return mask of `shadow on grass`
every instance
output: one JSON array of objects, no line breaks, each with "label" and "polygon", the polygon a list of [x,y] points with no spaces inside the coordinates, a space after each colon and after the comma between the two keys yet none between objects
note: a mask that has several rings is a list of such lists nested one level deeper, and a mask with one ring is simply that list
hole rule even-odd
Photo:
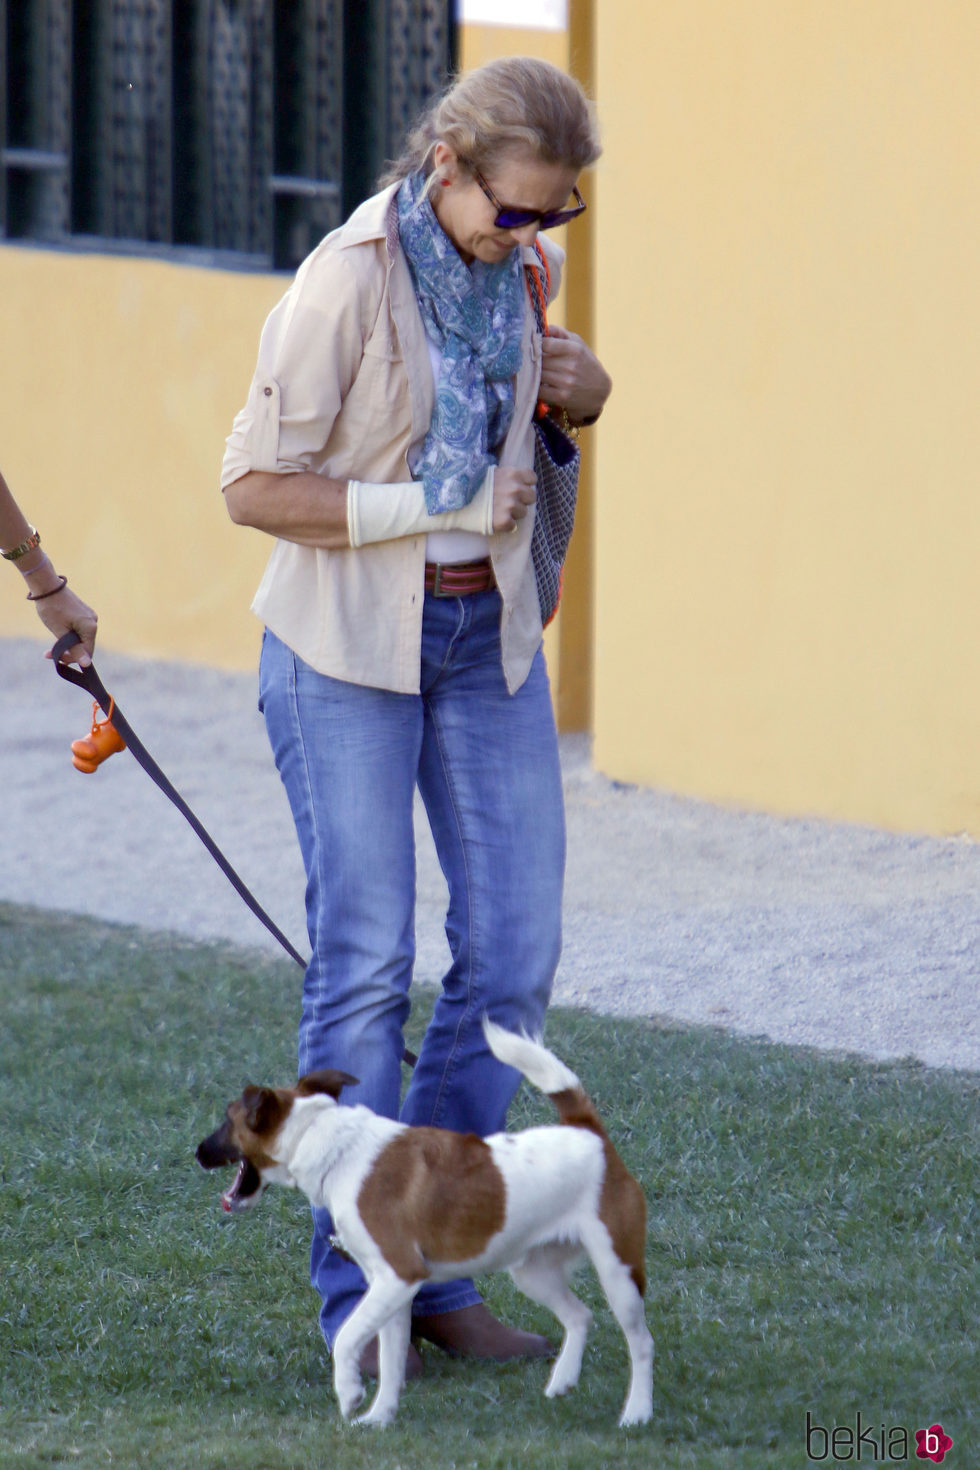
[{"label": "shadow on grass", "polygon": [[[545,1365],[461,1365],[429,1351],[424,1379],[406,1388],[396,1427],[379,1436],[340,1423],[307,1277],[307,1204],[299,1196],[271,1190],[253,1215],[229,1219],[219,1208],[220,1184],[197,1169],[192,1151],[244,1081],[290,1081],[300,986],[295,966],[220,947],[0,905],[0,1107],[0,1323],[4,1360],[0,1466],[125,1465],[183,1467],[377,1467],[697,1467],[706,1470],[807,1465],[806,1414],[824,1428],[864,1426],[885,1462],[900,1442],[889,1435],[941,1422],[955,1441],[949,1464],[963,1464],[980,1428],[976,1333],[980,1078],[739,1041],[721,1033],[554,1011],[547,1039],[583,1078],[650,1203],[648,1320],[657,1345],[654,1425],[624,1434],[615,1427],[627,1381],[626,1348],[590,1275],[579,1288],[597,1315],[580,1388],[563,1401],[544,1400]],[[498,1277],[485,1284],[492,1308],[519,1324],[551,1333],[554,1323]],[[547,1103],[523,1088],[512,1110],[512,1127],[551,1119]],[[417,991],[409,1041],[418,1044],[431,996]]]}]

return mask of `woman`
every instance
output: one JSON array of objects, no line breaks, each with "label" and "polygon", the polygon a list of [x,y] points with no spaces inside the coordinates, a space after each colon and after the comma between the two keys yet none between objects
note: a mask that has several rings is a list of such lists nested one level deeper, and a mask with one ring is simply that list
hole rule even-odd
[{"label": "woman", "polygon": [[22,513],[4,479],[0,473],[0,546],[3,559],[12,562],[22,574],[28,588],[27,599],[34,603],[42,622],[57,640],[69,632],[77,632],[79,641],[64,654],[65,662],[77,662],[81,668],[91,665],[97,626],[97,615],[67,587],[67,577],[56,573],[46,553],[41,550],[41,538]]},{"label": "woman", "polygon": [[[299,1047],[299,1073],[330,1064],[361,1079],[343,1098],[406,1121],[486,1134],[501,1128],[518,1078],[489,1055],[480,1026],[485,1013],[509,1029],[540,1029],[559,955],[565,832],[560,772],[530,547],[534,494],[532,414],[540,396],[579,424],[597,417],[611,388],[607,374],[580,338],[563,331],[541,342],[529,303],[524,272],[540,230],[582,212],[577,175],[600,154],[591,107],[577,83],[546,63],[514,58],[485,66],[458,82],[424,118],[384,187],[314,251],[265,325],[250,395],[228,441],[222,481],[231,518],[278,538],[253,608],[265,623],[260,679],[261,704],[304,854],[312,958],[306,975]],[[452,960],[402,1106],[399,1071],[414,956],[413,793],[419,787],[449,890],[447,930]],[[414,1334],[452,1352],[502,1359],[548,1352],[544,1339],[510,1329],[490,1316],[470,1281],[422,1289],[415,1301]],[[328,1346],[364,1288],[359,1271],[330,1247],[330,1217],[318,1212],[310,1265]],[[543,236],[553,290],[559,278],[562,252]],[[420,1371],[414,1347],[407,1371]]]}]

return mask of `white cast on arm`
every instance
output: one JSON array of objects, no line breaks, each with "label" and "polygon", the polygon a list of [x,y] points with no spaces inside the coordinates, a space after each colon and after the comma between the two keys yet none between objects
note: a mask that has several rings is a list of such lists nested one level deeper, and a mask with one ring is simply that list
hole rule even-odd
[{"label": "white cast on arm", "polygon": [[488,535],[493,533],[493,491],[494,469],[491,465],[473,499],[461,509],[431,515],[426,510],[423,484],[419,481],[396,484],[376,484],[352,480],[348,481],[347,502],[348,533],[351,547],[356,548],[369,543],[391,540],[413,535],[453,530],[466,530]]}]

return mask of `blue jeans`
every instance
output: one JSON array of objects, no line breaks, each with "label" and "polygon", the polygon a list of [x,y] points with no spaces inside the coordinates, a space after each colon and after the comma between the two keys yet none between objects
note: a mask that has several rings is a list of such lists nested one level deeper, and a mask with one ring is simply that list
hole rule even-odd
[{"label": "blue jeans", "polygon": [[[519,1076],[490,1055],[480,1028],[484,1013],[508,1029],[540,1030],[560,952],[565,830],[558,748],[546,670],[540,649],[523,687],[508,695],[500,662],[500,594],[495,590],[460,598],[425,598],[419,696],[347,683],[319,674],[267,630],[260,662],[260,699],[277,765],[291,805],[307,874],[306,906],[312,955],[305,978],[299,1041],[299,1074],[332,1065],[360,1079],[341,1098],[407,1122],[486,1134],[502,1129]],[[446,928],[452,959],[404,1099],[400,1103],[403,1038],[415,952],[415,861],[413,799],[418,785],[450,892]],[[322,1299],[321,1324],[328,1346],[366,1287],[359,1269],[331,1249],[329,1212],[315,1208],[310,1278]],[[418,1314],[443,1313],[481,1300],[471,1281],[424,1286],[414,1302]]]}]

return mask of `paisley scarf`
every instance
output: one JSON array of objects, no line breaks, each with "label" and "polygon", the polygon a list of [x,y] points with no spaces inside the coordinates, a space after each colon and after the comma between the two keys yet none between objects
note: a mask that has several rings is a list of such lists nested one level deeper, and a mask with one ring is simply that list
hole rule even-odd
[{"label": "paisley scarf", "polygon": [[404,180],[398,192],[399,239],[406,255],[427,336],[442,354],[436,389],[436,405],[415,474],[422,481],[429,514],[461,508],[472,500],[510,427],[514,408],[513,379],[520,365],[525,296],[520,250],[516,248],[501,262],[491,265],[475,260],[468,267],[437,220],[425,191],[425,178],[419,173]]}]

